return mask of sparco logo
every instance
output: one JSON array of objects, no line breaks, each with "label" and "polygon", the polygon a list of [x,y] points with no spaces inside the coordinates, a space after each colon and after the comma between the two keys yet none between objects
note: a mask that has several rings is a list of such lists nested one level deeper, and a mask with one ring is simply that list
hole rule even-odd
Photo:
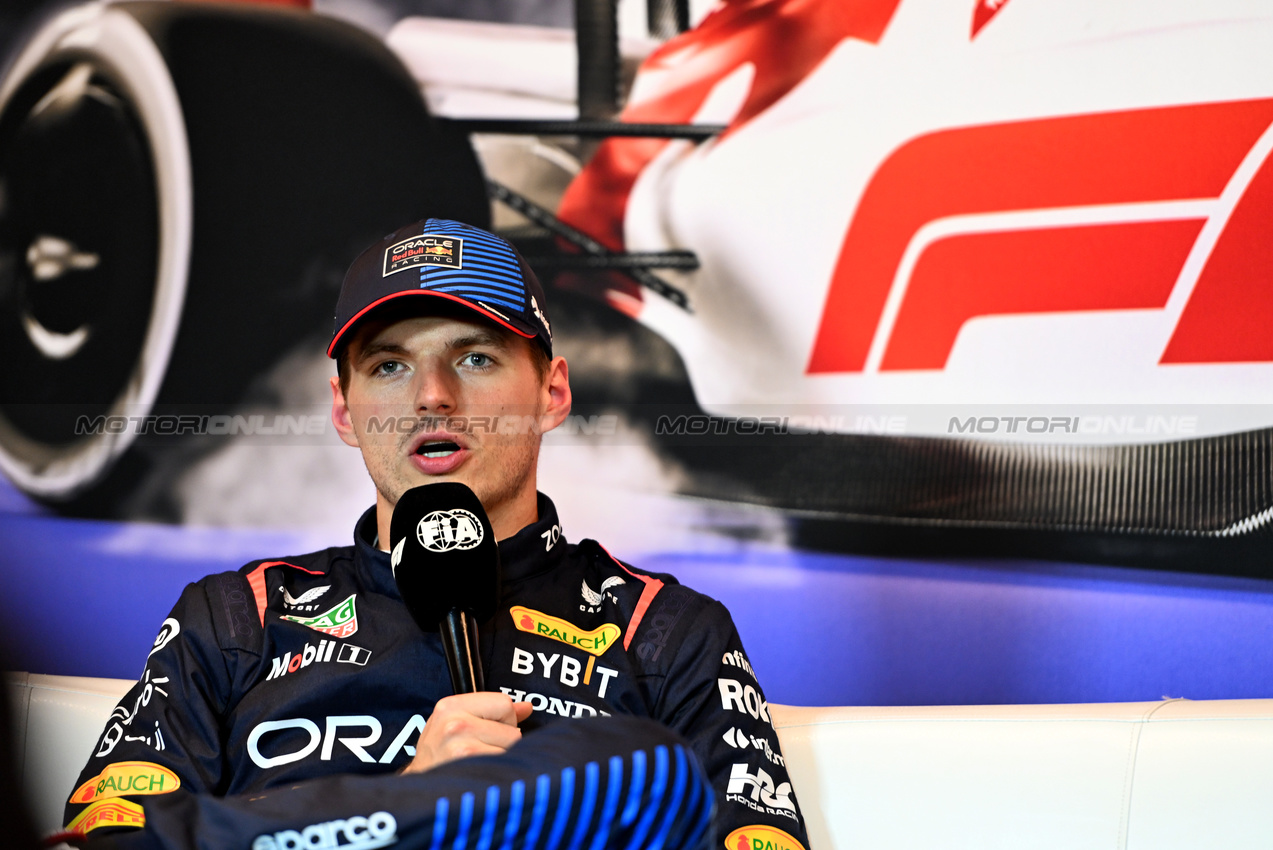
[{"label": "sparco logo", "polygon": [[672,629],[684,612],[688,598],[682,595],[663,599],[663,603],[652,616],[644,633],[642,642],[637,645],[636,653],[643,661],[650,662],[657,660],[668,640]]},{"label": "sparco logo", "polygon": [[474,514],[464,509],[451,509],[431,512],[421,519],[417,527],[417,537],[422,546],[432,552],[444,552],[454,550],[467,550],[475,547],[482,542],[484,535],[482,524]]},{"label": "sparco logo", "polygon": [[389,812],[381,811],[366,817],[356,816],[351,818],[310,825],[300,831],[286,830],[271,834],[260,835],[253,841],[252,850],[335,850],[339,848],[356,848],[360,850],[370,850],[390,845],[397,842],[397,826],[395,818]]}]

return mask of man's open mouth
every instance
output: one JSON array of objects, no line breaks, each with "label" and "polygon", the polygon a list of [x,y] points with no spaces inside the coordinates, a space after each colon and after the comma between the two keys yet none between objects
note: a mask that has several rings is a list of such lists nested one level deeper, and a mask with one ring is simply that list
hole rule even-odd
[{"label": "man's open mouth", "polygon": [[431,441],[423,444],[416,450],[416,454],[431,458],[439,458],[446,457],[459,450],[460,446],[454,442],[450,441]]}]

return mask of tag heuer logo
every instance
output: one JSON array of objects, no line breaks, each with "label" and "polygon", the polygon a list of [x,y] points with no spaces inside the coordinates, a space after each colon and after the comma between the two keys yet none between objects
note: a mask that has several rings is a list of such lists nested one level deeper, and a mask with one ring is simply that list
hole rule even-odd
[{"label": "tag heuer logo", "polygon": [[293,621],[319,632],[339,638],[346,638],[354,634],[358,629],[355,601],[356,594],[351,594],[348,598],[331,609],[314,617],[302,617],[291,615],[282,615],[282,619]]},{"label": "tag heuer logo", "polygon": [[382,278],[398,272],[426,265],[435,265],[456,269],[462,268],[462,256],[463,240],[457,237],[426,234],[412,237],[398,242],[385,250]]}]

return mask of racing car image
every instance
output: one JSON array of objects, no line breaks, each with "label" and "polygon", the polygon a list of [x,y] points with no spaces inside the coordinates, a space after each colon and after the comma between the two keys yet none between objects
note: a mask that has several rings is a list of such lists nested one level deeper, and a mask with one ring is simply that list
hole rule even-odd
[{"label": "racing car image", "polygon": [[[25,48],[0,85],[0,165],[6,176],[4,338],[11,364],[0,417],[0,465],[22,490],[68,511],[110,512],[148,473],[127,467],[148,457],[133,433],[74,434],[87,399],[98,413],[134,416],[243,402],[254,374],[322,331],[340,263],[392,222],[432,215],[490,222],[524,249],[568,319],[631,340],[636,351],[671,346],[678,367],[623,398],[625,415],[688,471],[682,492],[782,508],[816,544],[866,526],[908,539],[965,531],[1052,556],[1082,538],[1103,558],[1134,562],[1166,547],[1182,562],[1225,551],[1228,570],[1261,569],[1273,507],[1273,341],[1273,247],[1266,235],[1273,199],[1273,82],[1265,59],[1273,45],[1273,12],[1254,0],[1098,3],[1093,0],[724,0],[704,15],[674,3],[657,40],[620,41],[613,3],[577,2],[578,32],[403,17],[379,40],[320,14],[213,4],[127,3],[76,8],[50,22]],[[82,177],[40,158],[80,114],[109,107],[127,174],[68,147],[59,161],[85,164]],[[114,194],[88,192],[101,214],[73,227],[69,210],[87,207],[74,192],[110,172]],[[105,274],[128,295],[97,306],[73,287]],[[109,214],[156,196],[149,218]],[[611,409],[605,380],[581,408]],[[80,385],[86,363],[107,371]],[[571,365],[587,387],[588,359]],[[249,345],[222,345],[228,329]]]}]

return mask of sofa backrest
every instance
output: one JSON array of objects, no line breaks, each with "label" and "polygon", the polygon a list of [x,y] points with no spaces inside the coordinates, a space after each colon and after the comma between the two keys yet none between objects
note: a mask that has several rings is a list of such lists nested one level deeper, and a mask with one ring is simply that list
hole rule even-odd
[{"label": "sofa backrest", "polygon": [[[1070,705],[958,706],[886,708],[769,706],[815,850],[938,848],[1177,848],[1222,847],[1230,850],[1273,847],[1273,699]],[[60,828],[63,804],[117,701],[133,683],[122,680],[18,674],[5,674],[14,710],[22,778],[38,829],[48,833]]]},{"label": "sofa backrest", "polygon": [[873,708],[770,707],[809,830],[810,845],[818,850],[934,848],[1155,848],[1266,848],[1273,845],[1273,700],[1169,701],[1145,703]]}]

